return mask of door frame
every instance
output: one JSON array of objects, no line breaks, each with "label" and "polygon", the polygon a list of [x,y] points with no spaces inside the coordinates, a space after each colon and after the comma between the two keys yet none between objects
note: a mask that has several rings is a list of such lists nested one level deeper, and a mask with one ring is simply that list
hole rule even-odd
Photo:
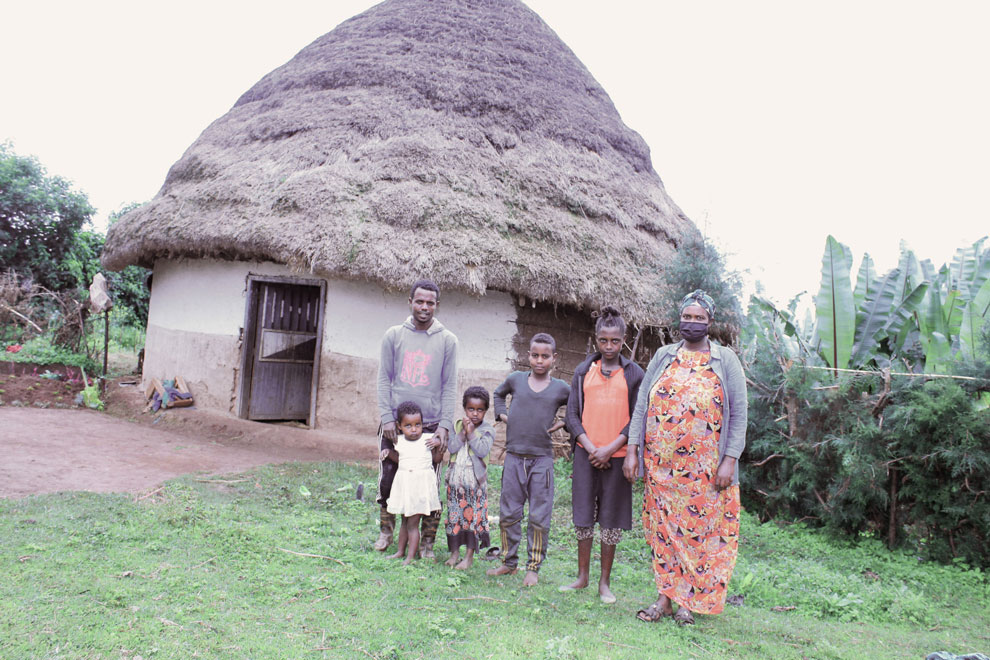
[{"label": "door frame", "polygon": [[318,322],[311,388],[309,414],[305,423],[311,429],[316,428],[316,409],[326,309],[326,297],[327,281],[323,279],[312,279],[286,276],[264,275],[257,275],[249,273],[245,281],[245,295],[246,299],[244,320],[241,330],[241,336],[237,415],[240,419],[248,419],[249,407],[253,377],[254,353],[257,337],[257,316],[259,301],[260,284],[271,283],[319,287],[318,303],[320,310]]}]

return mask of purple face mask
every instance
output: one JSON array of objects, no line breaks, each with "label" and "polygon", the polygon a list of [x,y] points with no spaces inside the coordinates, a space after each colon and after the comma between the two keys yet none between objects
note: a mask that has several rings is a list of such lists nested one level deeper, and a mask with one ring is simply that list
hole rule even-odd
[{"label": "purple face mask", "polygon": [[679,327],[681,336],[689,342],[697,342],[703,340],[708,334],[709,327],[708,323],[681,321]]}]

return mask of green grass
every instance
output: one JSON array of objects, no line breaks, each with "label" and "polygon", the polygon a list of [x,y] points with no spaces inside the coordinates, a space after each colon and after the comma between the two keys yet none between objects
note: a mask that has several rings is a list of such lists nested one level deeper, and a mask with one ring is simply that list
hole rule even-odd
[{"label": "green grass", "polygon": [[[145,328],[143,323],[135,321],[127,309],[121,308],[114,308],[110,314],[110,352],[129,352],[135,354],[143,347],[145,340]],[[84,342],[87,353],[102,356],[105,329],[103,315],[91,317],[87,323],[87,330]]]},{"label": "green grass", "polygon": [[[483,575],[489,563],[480,561],[466,574],[421,561],[407,568],[369,549],[377,534],[377,505],[353,498],[358,482],[372,494],[376,475],[365,466],[326,463],[276,466],[205,482],[189,477],[173,481],[149,497],[70,493],[0,501],[0,657],[7,658],[541,658],[919,658],[938,649],[959,653],[990,650],[990,588],[985,574],[960,566],[939,566],[887,551],[870,541],[846,546],[799,527],[783,528],[744,516],[740,557],[729,593],[744,594],[745,602],[716,617],[699,617],[695,627],[679,628],[669,621],[649,625],[635,620],[634,611],[654,597],[646,543],[635,529],[621,543],[612,581],[618,604],[602,606],[593,593],[560,594],[556,587],[571,580],[576,565],[565,463],[560,465],[552,542],[539,587],[523,591],[519,575],[494,580]],[[291,554],[283,550],[333,557],[337,561]]]},{"label": "green grass", "polygon": [[11,362],[17,362],[33,364],[62,364],[84,368],[90,373],[94,373],[98,366],[96,361],[86,357],[86,355],[53,344],[50,335],[41,335],[24,342],[20,350],[16,353],[6,352],[0,353],[0,360]]}]

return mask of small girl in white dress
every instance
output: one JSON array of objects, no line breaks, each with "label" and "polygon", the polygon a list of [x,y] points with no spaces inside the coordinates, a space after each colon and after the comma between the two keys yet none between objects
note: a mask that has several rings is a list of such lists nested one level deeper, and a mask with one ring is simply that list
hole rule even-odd
[{"label": "small girl in white dress", "polygon": [[423,434],[422,414],[421,409],[415,402],[402,402],[396,410],[401,434],[396,440],[394,449],[388,450],[389,457],[398,462],[398,468],[387,503],[388,513],[403,515],[397,551],[391,558],[401,558],[405,555],[404,565],[410,564],[418,553],[420,541],[419,525],[421,517],[441,508],[438,492],[437,475],[433,468],[433,451],[426,444],[433,434]]}]

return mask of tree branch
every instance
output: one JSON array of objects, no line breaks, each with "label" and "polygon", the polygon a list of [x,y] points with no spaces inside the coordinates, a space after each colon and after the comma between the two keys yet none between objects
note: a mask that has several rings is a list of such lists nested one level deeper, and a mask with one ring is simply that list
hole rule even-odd
[{"label": "tree branch", "polygon": [[784,456],[783,454],[775,453],[769,456],[758,462],[748,464],[751,467],[757,467],[761,466],[765,464],[771,460],[777,458],[783,458]]},{"label": "tree branch", "polygon": [[45,331],[26,316],[4,303],[0,303],[0,305],[14,315],[20,318],[35,328],[39,333],[43,333]]}]

